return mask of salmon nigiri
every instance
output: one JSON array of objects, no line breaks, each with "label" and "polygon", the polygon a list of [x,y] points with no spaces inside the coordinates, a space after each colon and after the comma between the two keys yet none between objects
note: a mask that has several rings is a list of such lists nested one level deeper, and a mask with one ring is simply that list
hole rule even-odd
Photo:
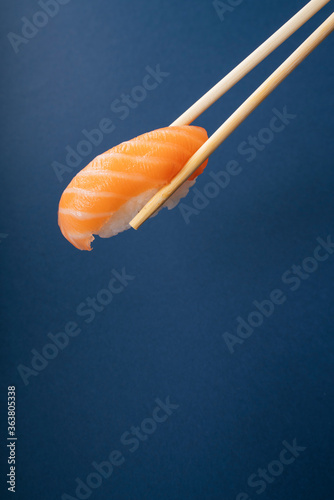
[{"label": "salmon nigiri", "polygon": [[[58,221],[62,234],[79,250],[91,250],[91,243],[94,239],[93,234],[106,238],[130,228],[129,222],[159,189],[170,182],[190,158],[208,138],[206,130],[196,126],[177,126],[159,129],[139,136],[129,141],[124,142],[97,157],[75,176],[63,193],[59,204]],[[170,209],[175,207],[181,198],[187,195],[197,176],[202,173],[207,163],[207,159],[195,172],[174,194],[164,205]]]}]

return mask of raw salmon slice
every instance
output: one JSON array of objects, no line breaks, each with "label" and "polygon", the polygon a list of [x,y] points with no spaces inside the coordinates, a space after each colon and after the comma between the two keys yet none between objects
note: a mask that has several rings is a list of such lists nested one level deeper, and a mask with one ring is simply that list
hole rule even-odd
[{"label": "raw salmon slice", "polygon": [[[129,222],[158,190],[172,180],[190,158],[208,138],[207,133],[204,128],[193,126],[180,126],[159,129],[139,136],[123,143],[98,156],[75,176],[63,193],[59,204],[58,221],[62,234],[77,248],[83,250],[91,250],[91,243],[94,239],[93,234],[103,237],[110,237],[130,227]],[[198,175],[202,173],[207,163],[207,159],[165,205],[172,209],[181,198],[185,196]]]}]

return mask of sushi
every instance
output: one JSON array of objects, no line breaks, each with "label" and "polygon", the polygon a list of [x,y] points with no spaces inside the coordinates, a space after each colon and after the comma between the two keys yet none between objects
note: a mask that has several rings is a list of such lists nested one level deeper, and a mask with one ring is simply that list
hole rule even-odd
[{"label": "sushi", "polygon": [[[65,238],[79,250],[91,250],[91,244],[96,234],[103,238],[108,238],[130,228],[129,222],[158,190],[170,182],[192,156],[208,139],[207,131],[201,127],[184,125],[162,128],[139,136],[123,143],[98,156],[74,177],[61,196],[58,213],[58,223]],[[169,209],[175,208],[181,198],[188,194],[189,189],[195,182],[198,175],[202,173],[207,163],[207,159],[164,205]]]}]

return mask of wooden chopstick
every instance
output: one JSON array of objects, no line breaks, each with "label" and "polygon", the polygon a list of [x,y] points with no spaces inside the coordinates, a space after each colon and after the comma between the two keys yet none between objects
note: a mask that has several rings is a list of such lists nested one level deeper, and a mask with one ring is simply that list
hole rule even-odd
[{"label": "wooden chopstick", "polygon": [[134,229],[138,229],[151,215],[163,205],[166,201],[196,170],[217,148],[252,112],[316,47],[334,30],[334,13],[329,16],[325,22],[306,39],[292,55],[288,58],[227,120],[199,149],[189,160],[178,174],[172,179],[171,183],[165,186],[155,194],[135,217],[131,220],[130,224]]},{"label": "wooden chopstick", "polygon": [[303,25],[331,0],[312,0],[306,5],[295,15],[277,31],[220,81],[205,94],[178,118],[169,126],[189,125],[191,123],[229,90],[253,69],[277,48]]}]

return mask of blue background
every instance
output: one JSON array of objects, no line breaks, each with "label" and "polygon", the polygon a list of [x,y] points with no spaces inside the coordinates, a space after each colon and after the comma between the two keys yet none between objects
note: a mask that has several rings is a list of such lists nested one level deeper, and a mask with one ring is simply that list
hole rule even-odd
[{"label": "blue background", "polygon": [[[318,237],[334,236],[333,105],[333,36],[329,38],[255,111],[211,157],[206,171],[196,183],[201,192],[210,179],[209,173],[223,170],[229,160],[238,160],[243,171],[186,225],[179,210],[164,211],[136,232],[130,230],[110,240],[95,239],[92,252],[79,252],[63,238],[57,225],[57,207],[61,193],[78,169],[58,180],[52,167],[54,161],[64,163],[67,144],[74,148],[83,138],[81,131],[95,129],[102,118],[110,118],[117,128],[81,162],[80,169],[99,153],[144,132],[169,124],[304,5],[304,0],[245,0],[221,21],[210,0],[71,1],[15,54],[6,33],[21,33],[23,15],[30,19],[40,9],[36,1],[5,2],[2,9],[1,174],[1,234],[2,275],[1,279],[3,402],[8,384],[17,386],[17,499],[60,499],[64,492],[75,497],[75,478],[85,479],[93,470],[91,463],[104,461],[115,448],[123,452],[126,461],[89,496],[98,500],[187,499],[234,500],[241,491],[251,498],[328,500],[334,496],[333,422],[333,286],[334,254],[293,292],[280,280],[283,273],[313,254]],[[212,133],[251,92],[331,13],[332,2],[195,122]],[[283,290],[287,300],[231,354],[224,340],[223,332],[235,333],[237,316],[245,318],[254,309],[253,300],[266,300],[275,287]],[[82,332],[25,386],[17,368],[19,364],[31,367],[32,349],[40,351],[48,341],[47,334],[61,332],[68,321],[76,321]],[[113,268],[136,277],[89,325],[76,312],[77,305],[106,286]],[[237,151],[239,144],[269,124],[273,108],[284,109],[297,116],[251,163]],[[152,415],[156,398],[165,399],[180,406],[134,453],[120,443],[120,435]],[[294,441],[307,449],[260,495],[246,483],[249,476],[279,457],[283,441]],[[146,66],[157,67],[170,74],[122,121],[109,104],[142,83]],[[6,436],[6,422],[3,414],[1,435]],[[8,498],[3,473],[1,487]]]}]

